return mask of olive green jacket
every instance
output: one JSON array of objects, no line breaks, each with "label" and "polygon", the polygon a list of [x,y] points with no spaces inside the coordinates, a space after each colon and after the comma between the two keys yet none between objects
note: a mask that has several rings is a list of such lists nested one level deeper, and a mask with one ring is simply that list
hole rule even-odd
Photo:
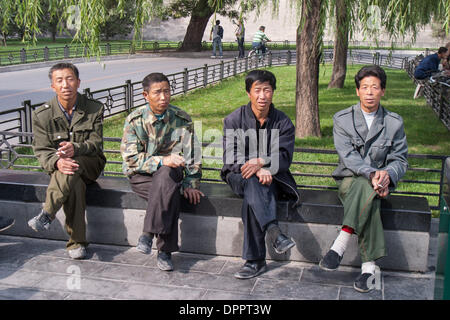
[{"label": "olive green jacket", "polygon": [[86,98],[85,96],[78,93],[76,104],[72,120],[70,125],[64,114],[60,108],[56,96],[51,100],[36,109],[32,114],[32,129],[34,136],[32,144],[34,153],[37,157],[42,167],[47,173],[51,173],[56,170],[56,163],[59,158],[56,153],[60,143],[63,141],[68,141],[72,143],[74,147],[74,157],[84,155],[89,156],[93,156],[97,155],[106,161],[103,151],[103,106],[100,102]]}]

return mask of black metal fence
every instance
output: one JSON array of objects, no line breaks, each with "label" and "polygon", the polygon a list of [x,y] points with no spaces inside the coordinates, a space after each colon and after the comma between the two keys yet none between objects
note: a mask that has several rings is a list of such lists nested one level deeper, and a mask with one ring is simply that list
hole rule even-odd
[{"label": "black metal fence", "polygon": [[[424,196],[428,198],[431,210],[439,210],[442,199],[444,176],[445,161],[448,156],[413,154],[408,154],[410,165],[398,188],[393,194],[416,196]],[[294,159],[290,169],[293,174],[299,188],[333,190],[337,188],[331,175],[338,163],[337,151],[333,150],[302,148],[295,148]],[[0,131],[0,169],[8,169],[39,170],[41,169],[32,151],[31,144],[13,143],[11,137],[23,137],[32,140],[33,133],[8,132]],[[209,152],[203,152],[203,182],[223,183],[219,176],[219,172],[222,165],[222,145],[203,143],[203,148],[215,148],[214,156]],[[104,151],[108,161],[103,175],[123,176],[121,169],[122,162],[119,149],[115,147],[108,147]],[[104,144],[113,143],[118,146],[122,138],[115,137],[104,137]],[[315,161],[308,160],[312,154]]]},{"label": "black metal fence", "polygon": [[[227,78],[258,68],[275,66],[292,65],[296,64],[296,51],[272,51],[262,59],[256,58],[235,59],[226,61],[222,60],[215,64],[210,65],[206,64],[202,67],[190,69],[186,68],[181,72],[165,75],[169,78],[172,95],[178,95],[219,82]],[[129,112],[134,108],[144,105],[145,101],[142,95],[142,88],[141,81],[135,82],[128,80],[123,85],[92,91],[88,88],[84,90],[84,94],[103,103],[105,108],[104,118],[116,115],[122,112]],[[25,100],[21,106],[0,112],[0,127],[4,131],[32,132],[31,115],[33,110],[45,102],[33,103],[29,100]],[[375,64],[391,68],[402,69],[406,66],[407,59],[378,53],[360,52],[353,50],[348,53],[348,58],[351,63],[362,64]],[[333,57],[332,50],[324,50],[323,57],[324,62],[331,61]],[[26,136],[20,136],[20,142],[31,142]]]},{"label": "black metal fence", "polygon": [[417,65],[417,60],[408,60],[405,67],[406,71],[411,79],[413,80],[416,85],[423,85],[423,94],[427,102],[444,125],[450,130],[450,86],[447,82],[435,81],[432,76],[429,80],[419,80],[415,79],[414,74],[415,69]]}]

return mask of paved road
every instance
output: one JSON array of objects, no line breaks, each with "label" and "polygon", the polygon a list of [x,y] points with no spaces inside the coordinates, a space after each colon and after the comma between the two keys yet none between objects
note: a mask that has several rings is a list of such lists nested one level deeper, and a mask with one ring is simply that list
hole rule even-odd
[{"label": "paved road", "polygon": [[[96,62],[75,63],[80,71],[81,85],[80,89],[88,88],[92,91],[124,84],[127,79],[133,82],[140,81],[148,74],[152,72],[162,72],[168,74],[183,71],[184,67],[191,68],[203,66],[206,63],[213,64],[219,61],[203,57],[191,58],[161,57],[154,55],[151,56],[138,58],[104,61],[102,63]],[[40,68],[34,69],[0,73],[0,111],[11,109],[20,106],[23,100],[30,100],[34,103],[43,102],[51,98],[53,94],[47,74],[50,66]]]},{"label": "paved road", "polygon": [[[159,54],[136,55],[129,59],[123,59],[127,57],[118,57],[114,60],[100,62],[91,62],[75,63],[80,70],[81,86],[81,90],[88,87],[92,91],[124,84],[126,80],[131,80],[132,82],[141,81],[145,75],[151,72],[162,72],[166,74],[181,72],[185,68],[191,68],[200,67],[206,64],[216,64],[219,60],[213,60],[209,58],[210,52],[202,52],[200,53],[168,53],[163,56]],[[9,72],[0,72],[0,111],[11,109],[20,106],[24,100],[31,100],[33,104],[46,101],[53,96],[53,92],[51,88],[47,74],[49,69],[53,62],[49,62],[45,67],[36,68],[31,65],[28,66],[32,69]],[[418,52],[400,51],[393,54],[397,56],[410,56],[419,54]],[[230,59],[235,57],[236,52],[224,52],[224,59]],[[368,52],[368,50],[356,50],[353,52]],[[381,54],[386,54],[387,51],[380,51]]]}]

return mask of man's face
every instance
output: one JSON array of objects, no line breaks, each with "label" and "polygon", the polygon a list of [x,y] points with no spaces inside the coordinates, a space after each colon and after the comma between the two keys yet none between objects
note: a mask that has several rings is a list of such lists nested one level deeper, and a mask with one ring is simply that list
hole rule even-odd
[{"label": "man's face", "polygon": [[272,103],[273,91],[272,87],[268,81],[262,83],[258,81],[254,81],[252,85],[249,93],[247,92],[249,98],[250,98],[251,103],[253,111],[263,112],[267,111]]},{"label": "man's face", "polygon": [[438,57],[441,59],[447,59],[447,58],[449,55],[450,51],[448,49],[447,51],[440,54],[438,54]]},{"label": "man's face", "polygon": [[381,88],[381,81],[377,77],[371,76],[363,78],[360,82],[360,88],[356,90],[358,97],[359,95],[362,110],[368,113],[373,112],[377,110],[382,96],[384,96],[385,90]]},{"label": "man's face", "polygon": [[56,94],[60,102],[75,102],[77,94],[78,89],[80,85],[80,79],[77,78],[74,72],[71,69],[67,68],[53,71],[52,76],[51,86]]},{"label": "man's face", "polygon": [[162,82],[152,83],[149,88],[148,92],[144,91],[143,92],[144,97],[149,104],[154,114],[160,114],[164,113],[168,106],[170,102],[170,96],[171,98],[169,82],[164,81]]}]

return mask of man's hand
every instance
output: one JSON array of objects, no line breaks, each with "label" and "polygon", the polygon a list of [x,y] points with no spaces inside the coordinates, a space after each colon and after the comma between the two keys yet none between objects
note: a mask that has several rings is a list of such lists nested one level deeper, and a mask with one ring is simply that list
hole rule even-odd
[{"label": "man's hand", "polygon": [[78,163],[74,160],[70,158],[60,158],[56,163],[57,169],[62,173],[68,175],[72,175],[77,171],[79,167]]},{"label": "man's hand", "polygon": [[265,164],[263,159],[259,158],[255,158],[248,160],[241,168],[241,174],[244,179],[248,179],[261,169],[264,165]]},{"label": "man's hand", "polygon": [[388,187],[390,183],[390,178],[388,172],[384,170],[380,170],[375,172],[372,177],[371,182],[374,189],[381,198],[382,198],[386,197],[389,193],[389,191]]},{"label": "man's hand", "polygon": [[182,167],[186,166],[185,165],[185,159],[181,156],[173,153],[173,154],[168,155],[163,157],[163,165],[166,166],[173,168]]},{"label": "man's hand", "polygon": [[188,201],[192,204],[196,204],[200,203],[201,196],[202,197],[204,197],[204,194],[199,190],[191,188],[186,188],[184,191],[184,197],[190,200]]},{"label": "man's hand", "polygon": [[56,153],[60,158],[72,158],[74,155],[74,147],[72,143],[70,142],[64,141],[59,144],[59,147]]},{"label": "man's hand", "polygon": [[256,176],[259,178],[259,182],[264,185],[268,185],[269,186],[272,182],[272,176],[269,170],[262,168],[256,172]]}]

